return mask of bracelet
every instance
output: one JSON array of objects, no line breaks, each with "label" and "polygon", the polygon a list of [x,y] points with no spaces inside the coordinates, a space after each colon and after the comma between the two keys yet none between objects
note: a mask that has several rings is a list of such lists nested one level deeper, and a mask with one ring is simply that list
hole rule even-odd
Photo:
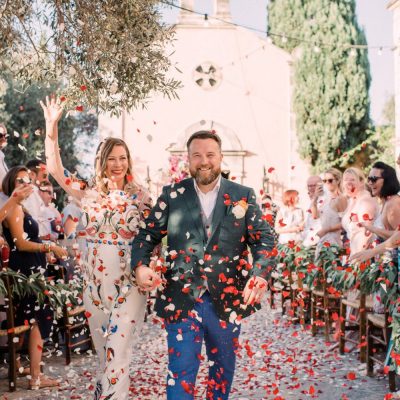
[{"label": "bracelet", "polygon": [[51,251],[51,244],[49,243],[42,243],[41,245],[40,252],[45,253],[50,253]]}]

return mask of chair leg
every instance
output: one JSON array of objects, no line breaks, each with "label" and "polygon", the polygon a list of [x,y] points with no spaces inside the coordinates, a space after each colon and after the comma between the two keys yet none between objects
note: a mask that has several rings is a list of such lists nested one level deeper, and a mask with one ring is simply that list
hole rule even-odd
[{"label": "chair leg", "polygon": [[345,350],[346,332],[345,318],[346,320],[346,305],[341,302],[340,303],[340,319],[339,317],[340,322],[339,341],[339,350],[340,354],[344,354]]},{"label": "chair leg", "polygon": [[389,389],[391,392],[395,392],[396,390],[396,371],[389,371],[388,377],[389,383]]},{"label": "chair leg", "polygon": [[14,338],[17,337],[13,334],[9,334],[8,337],[9,345],[8,343],[9,351],[9,391],[13,393],[16,389],[16,382],[17,378],[16,363],[17,354],[16,347],[16,343],[14,343]]},{"label": "chair leg", "polygon": [[329,299],[327,294],[324,294],[323,300],[324,306],[324,321],[325,325],[324,329],[325,333],[325,341],[329,342],[330,340],[330,333],[331,323],[330,316],[329,303]]},{"label": "chair leg", "polygon": [[66,328],[65,331],[65,343],[66,361],[66,365],[69,365],[71,362],[71,349],[70,344],[71,346],[71,333],[67,326]]},{"label": "chair leg", "polygon": [[274,288],[274,280],[275,279],[271,278],[270,283],[270,305],[271,309],[274,309],[274,291],[273,286]]},{"label": "chair leg", "polygon": [[367,315],[366,311],[364,306],[364,308],[360,310],[360,319],[359,334],[360,352],[360,362],[365,364],[366,360],[366,346],[364,345],[366,337],[366,319]]},{"label": "chair leg", "polygon": [[372,336],[373,330],[373,326],[368,323],[367,328],[367,376],[373,377],[374,363],[374,362],[372,358],[374,356],[373,349],[374,351],[373,344],[373,340]]},{"label": "chair leg", "polygon": [[316,305],[317,297],[313,294],[311,292],[311,330],[312,336],[316,336],[317,331],[316,320],[317,315],[316,310]]}]

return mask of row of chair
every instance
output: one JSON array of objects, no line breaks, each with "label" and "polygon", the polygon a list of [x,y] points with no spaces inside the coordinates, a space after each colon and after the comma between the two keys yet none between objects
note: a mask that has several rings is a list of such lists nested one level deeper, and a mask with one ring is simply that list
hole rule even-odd
[{"label": "row of chair", "polygon": [[[0,304],[0,312],[4,313],[6,317],[5,329],[0,329],[0,337],[7,337],[6,344],[0,347],[0,353],[8,355],[8,375],[9,391],[12,392],[16,390],[18,372],[17,367],[19,358],[19,354],[22,349],[20,338],[30,330],[30,325],[16,326],[14,321],[15,307],[13,300],[13,284],[6,273],[2,277],[7,294],[4,299],[4,304]],[[90,335],[84,307],[64,305],[62,311],[62,316],[57,322],[57,328],[53,337],[53,342],[59,343],[60,335],[64,337],[65,357],[66,365],[70,364],[73,350],[88,342],[89,348],[93,350],[93,346]],[[1,267],[3,271],[6,271],[8,266],[8,258],[9,250],[2,248]],[[59,274],[55,279],[61,279],[65,282],[64,268],[58,268]],[[83,330],[87,330],[87,333],[82,340],[76,340],[75,336]]]},{"label": "row of chair", "polygon": [[[279,295],[282,308],[282,312],[287,314],[295,323],[300,322],[306,328],[306,323],[311,323],[311,332],[314,337],[322,327],[326,342],[332,342],[332,330],[337,323],[341,329],[336,329],[339,337],[338,345],[340,354],[347,352],[346,343],[350,343],[359,348],[359,356],[360,362],[367,363],[367,376],[374,376],[374,364],[380,364],[383,369],[387,361],[387,355],[390,350],[390,343],[391,331],[388,313],[384,314],[373,313],[372,297],[361,293],[356,299],[349,298],[338,292],[326,283],[326,279],[321,278],[321,286],[316,289],[311,290],[303,286],[295,274],[288,274],[287,278],[281,279],[272,278],[270,284],[270,307],[275,308],[275,297]],[[396,390],[396,374],[395,370],[389,370],[388,375],[390,392]],[[349,334],[352,330],[358,333],[356,340]],[[348,312],[349,307],[356,311],[356,317]]]}]

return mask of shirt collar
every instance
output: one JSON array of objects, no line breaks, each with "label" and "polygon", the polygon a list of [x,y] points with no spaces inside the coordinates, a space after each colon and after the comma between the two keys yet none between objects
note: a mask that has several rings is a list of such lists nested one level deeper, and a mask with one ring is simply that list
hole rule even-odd
[{"label": "shirt collar", "polygon": [[221,174],[220,174],[217,179],[217,182],[215,186],[210,192],[206,193],[206,194],[201,191],[197,184],[196,180],[193,177],[194,187],[198,195],[203,195],[203,196],[210,193],[217,192],[219,191],[221,184]]}]

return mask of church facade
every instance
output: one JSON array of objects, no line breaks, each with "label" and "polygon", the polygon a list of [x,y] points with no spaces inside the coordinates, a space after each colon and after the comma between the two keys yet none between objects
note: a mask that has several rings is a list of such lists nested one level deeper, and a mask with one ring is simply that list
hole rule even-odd
[{"label": "church facade", "polygon": [[[178,100],[170,100],[157,95],[151,98],[146,108],[137,110],[129,114],[123,112],[120,118],[114,118],[104,115],[99,117],[99,129],[102,136],[121,136],[128,144],[134,156],[137,169],[141,178],[156,196],[163,185],[168,183],[169,157],[179,157],[186,153],[186,139],[197,130],[213,130],[221,136],[223,144],[223,169],[229,170],[231,179],[254,188],[258,194],[260,190],[268,191],[278,202],[285,189],[296,189],[305,194],[308,165],[298,157],[294,115],[292,111],[292,56],[250,31],[225,23],[231,19],[228,0],[216,0],[214,14],[206,22],[203,16],[183,11],[179,15],[173,49],[168,49],[176,68],[170,73],[182,83]],[[182,0],[181,5],[188,9],[193,9],[193,0]]]}]

